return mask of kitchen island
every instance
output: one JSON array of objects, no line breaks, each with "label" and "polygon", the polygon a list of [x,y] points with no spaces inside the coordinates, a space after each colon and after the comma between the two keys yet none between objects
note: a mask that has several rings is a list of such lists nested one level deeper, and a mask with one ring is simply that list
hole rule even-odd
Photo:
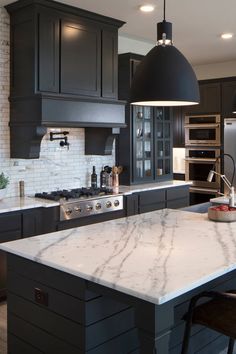
[{"label": "kitchen island", "polygon": [[[13,354],[23,353],[72,354],[76,353],[103,354],[126,354],[130,353],[151,354],[176,354],[180,352],[184,324],[182,317],[187,309],[189,298],[205,289],[217,289],[226,290],[236,287],[235,271],[236,267],[236,223],[216,223],[208,220],[207,215],[168,209],[158,211],[68,230],[37,237],[1,244],[0,248],[8,252],[8,320],[9,352]],[[192,336],[192,353],[219,353],[226,345],[225,338],[214,332],[196,327]]]}]

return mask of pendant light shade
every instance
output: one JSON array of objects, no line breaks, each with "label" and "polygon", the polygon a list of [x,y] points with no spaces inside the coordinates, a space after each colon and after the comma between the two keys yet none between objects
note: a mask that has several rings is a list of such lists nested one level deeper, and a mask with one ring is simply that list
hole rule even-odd
[{"label": "pendant light shade", "polygon": [[235,94],[233,102],[233,108],[232,113],[236,114],[236,94]]},{"label": "pendant light shade", "polygon": [[165,0],[164,1],[164,21],[157,24],[158,33],[157,34],[158,43],[143,59],[137,68],[131,86],[131,92],[130,97],[131,103],[136,105],[159,106],[182,106],[198,104],[200,100],[199,87],[196,76],[191,66],[187,60],[179,50],[172,45],[172,24],[165,21]]}]

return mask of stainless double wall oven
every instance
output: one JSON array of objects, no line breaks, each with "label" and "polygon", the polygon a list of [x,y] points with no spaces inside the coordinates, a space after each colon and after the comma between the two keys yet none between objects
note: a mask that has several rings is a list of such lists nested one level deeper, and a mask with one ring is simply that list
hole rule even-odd
[{"label": "stainless double wall oven", "polygon": [[201,203],[219,195],[221,184],[220,176],[214,176],[212,182],[208,182],[207,177],[209,172],[213,167],[216,172],[221,173],[221,160],[216,158],[219,157],[221,153],[221,117],[218,115],[210,115],[188,116],[185,117],[185,176],[186,181],[192,181],[192,187],[190,187],[190,204]]}]

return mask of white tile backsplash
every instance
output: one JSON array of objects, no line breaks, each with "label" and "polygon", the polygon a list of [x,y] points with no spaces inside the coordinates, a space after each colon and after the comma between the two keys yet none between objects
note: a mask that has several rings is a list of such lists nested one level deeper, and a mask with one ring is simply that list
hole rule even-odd
[{"label": "white tile backsplash", "polygon": [[0,174],[2,171],[10,177],[10,183],[8,187],[8,196],[19,196],[19,180],[25,180],[25,191],[26,195],[31,195],[40,191],[48,191],[59,188],[72,188],[86,186],[90,186],[90,175],[92,171],[92,165],[96,166],[99,181],[99,173],[103,165],[107,165],[111,166],[115,164],[115,152],[113,147],[113,154],[108,156],[89,156],[84,154],[85,138],[84,129],[76,128],[62,128],[61,131],[65,130],[69,131],[68,141],[70,142],[69,149],[59,147],[59,141],[49,141],[49,131],[44,137],[41,144],[40,158],[32,160],[14,159],[10,159],[10,139],[8,123],[9,123],[9,102],[8,102],[10,82],[10,71],[9,67],[10,57],[10,37],[9,16],[4,7],[0,6]]}]

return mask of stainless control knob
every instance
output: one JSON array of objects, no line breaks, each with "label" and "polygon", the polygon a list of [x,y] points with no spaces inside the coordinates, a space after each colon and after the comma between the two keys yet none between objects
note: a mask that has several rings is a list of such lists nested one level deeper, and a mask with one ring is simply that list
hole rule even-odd
[{"label": "stainless control knob", "polygon": [[66,215],[70,215],[72,213],[72,209],[69,208],[65,210]]},{"label": "stainless control knob", "polygon": [[87,211],[91,211],[93,208],[93,206],[89,205],[87,205],[86,208]]},{"label": "stainless control knob", "polygon": [[75,207],[74,210],[79,213],[82,212],[82,208],[78,206],[79,207]]},{"label": "stainless control knob", "polygon": [[106,202],[106,207],[109,208],[112,206],[112,203],[109,201]]},{"label": "stainless control knob", "polygon": [[95,207],[97,209],[95,210],[100,210],[102,206],[101,207],[101,203],[97,203]]},{"label": "stainless control knob", "polygon": [[114,206],[117,207],[121,204],[120,203],[119,200],[115,200],[114,202]]}]

